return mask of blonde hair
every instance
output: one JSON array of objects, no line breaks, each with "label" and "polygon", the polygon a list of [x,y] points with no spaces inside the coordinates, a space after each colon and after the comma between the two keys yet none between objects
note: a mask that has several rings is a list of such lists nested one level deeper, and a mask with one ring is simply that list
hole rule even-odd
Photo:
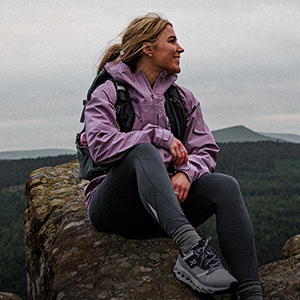
[{"label": "blonde hair", "polygon": [[103,56],[98,69],[98,74],[102,71],[104,67],[107,62],[113,61],[117,62],[122,61],[128,65],[133,72],[135,70],[136,64],[142,55],[143,43],[147,42],[155,46],[158,40],[160,34],[165,28],[168,25],[173,26],[169,21],[164,19],[155,13],[150,13],[143,17],[137,18],[131,22],[127,28],[120,34],[122,36],[122,40],[121,44],[116,44],[111,46],[106,52]]}]

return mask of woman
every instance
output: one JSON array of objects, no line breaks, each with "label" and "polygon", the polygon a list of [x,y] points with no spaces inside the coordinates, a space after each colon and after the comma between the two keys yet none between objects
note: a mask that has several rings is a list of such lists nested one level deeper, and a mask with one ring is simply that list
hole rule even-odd
[{"label": "woman", "polygon": [[[115,102],[117,98],[116,89],[112,81],[108,80],[94,91],[85,111],[86,129],[86,140],[95,163],[101,165],[113,165],[108,174],[95,178],[85,189],[87,210],[92,223],[97,230],[119,234],[128,237],[157,234],[163,232],[169,235],[180,250],[174,269],[175,277],[200,292],[209,293],[224,291],[239,285],[239,292],[241,299],[262,299],[251,221],[243,201],[238,184],[232,177],[214,173],[218,148],[212,135],[203,119],[199,103],[188,89],[177,86],[186,110],[186,127],[182,140],[175,138],[170,129],[169,121],[164,108],[165,102],[164,92],[175,82],[180,71],[180,55],[185,51],[178,43],[172,24],[155,14],[149,14],[144,17],[135,19],[124,31],[121,44],[112,46],[107,52],[101,61],[98,72],[104,69],[116,80],[125,86],[132,100],[136,116],[132,131],[126,133],[120,131],[116,118]],[[231,270],[232,275],[223,267],[213,248],[208,245],[208,240],[203,241],[194,229],[215,214],[216,215],[218,235],[221,250]],[[174,167],[172,173],[168,173],[170,165]]]}]

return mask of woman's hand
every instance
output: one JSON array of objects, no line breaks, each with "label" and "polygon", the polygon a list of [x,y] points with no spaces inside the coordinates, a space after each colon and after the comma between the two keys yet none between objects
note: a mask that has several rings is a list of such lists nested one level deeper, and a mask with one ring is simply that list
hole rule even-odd
[{"label": "woman's hand", "polygon": [[183,203],[186,200],[191,184],[187,176],[182,172],[177,172],[172,178],[171,176],[171,181],[174,188],[175,193],[179,202],[179,203]]},{"label": "woman's hand", "polygon": [[187,151],[181,142],[181,141],[174,137],[171,145],[170,149],[169,149],[172,155],[172,165],[178,167],[182,165],[182,164],[186,164],[188,160],[188,155]]}]

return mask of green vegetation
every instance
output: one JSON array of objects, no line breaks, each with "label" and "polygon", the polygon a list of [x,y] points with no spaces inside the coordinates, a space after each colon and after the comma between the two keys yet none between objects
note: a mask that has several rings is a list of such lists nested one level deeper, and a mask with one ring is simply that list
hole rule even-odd
[{"label": "green vegetation", "polygon": [[[258,253],[259,264],[263,265],[269,262],[281,259],[281,250],[287,240],[294,235],[300,233],[300,144],[295,144],[271,142],[250,142],[248,143],[234,143],[220,144],[220,152],[216,171],[232,175],[239,181],[244,198],[252,220]],[[65,156],[9,161],[0,161],[0,287],[0,291],[7,292],[12,292],[26,299],[26,278],[24,244],[24,231],[23,216],[25,207],[24,184],[31,171],[44,166],[53,166],[75,160],[74,154]],[[212,245],[220,252],[218,248],[214,217],[200,227],[206,236],[212,236]]]},{"label": "green vegetation", "polygon": [[12,188],[0,190],[0,269],[0,292],[12,292],[26,299],[26,275],[24,246],[24,213],[25,201],[24,186],[15,186]]},{"label": "green vegetation", "polygon": [[0,160],[0,247],[0,291],[14,293],[26,300],[27,294],[26,288],[27,284],[25,263],[24,240],[24,211],[26,203],[24,189],[24,184],[29,175],[32,171],[44,166],[53,166],[72,161],[76,159],[75,155],[63,155],[63,156],[32,159],[12,160]]},{"label": "green vegetation", "polygon": [[[216,171],[229,174],[236,178],[240,185],[253,225],[257,249],[259,265],[261,265],[281,259],[281,251],[286,241],[291,237],[300,233],[300,150],[300,145],[296,144],[269,142],[257,142],[255,143],[236,143],[220,144],[220,153]],[[217,242],[217,238],[214,218],[201,226],[206,236],[212,236],[212,244],[220,252]]]}]

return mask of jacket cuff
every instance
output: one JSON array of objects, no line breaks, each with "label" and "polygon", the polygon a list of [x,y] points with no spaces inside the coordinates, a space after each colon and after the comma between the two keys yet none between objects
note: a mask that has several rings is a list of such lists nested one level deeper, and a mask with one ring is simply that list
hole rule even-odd
[{"label": "jacket cuff", "polygon": [[176,172],[182,172],[186,174],[191,184],[192,183],[197,179],[200,178],[203,174],[207,173],[211,173],[210,172],[208,168],[203,169],[199,172],[197,168],[196,168],[192,165],[188,163],[187,165],[182,165],[178,167],[177,168]]},{"label": "jacket cuff", "polygon": [[153,141],[153,142],[155,146],[163,148],[169,150],[171,146],[173,138],[173,135],[171,131],[161,128],[156,128],[155,131],[155,135]]}]

